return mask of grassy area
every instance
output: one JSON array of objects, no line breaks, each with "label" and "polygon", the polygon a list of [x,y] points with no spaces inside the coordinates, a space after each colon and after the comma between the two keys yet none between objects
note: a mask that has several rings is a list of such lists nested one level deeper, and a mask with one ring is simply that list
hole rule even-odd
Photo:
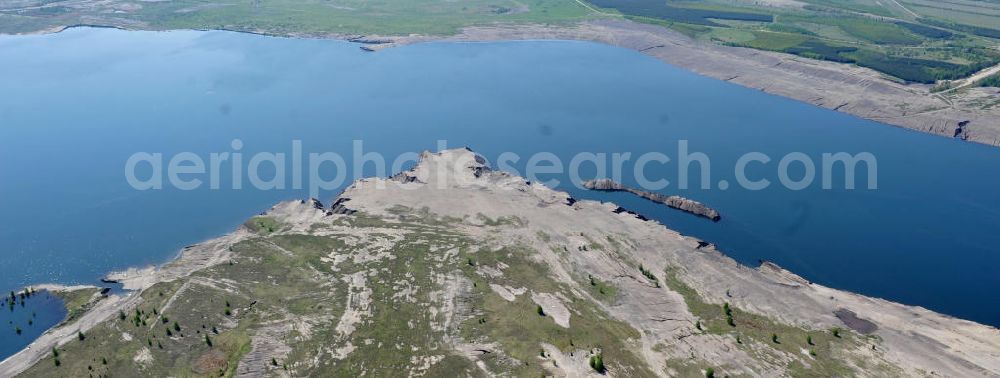
[{"label": "grassy area", "polygon": [[58,24],[71,25],[80,23],[155,29],[224,29],[286,35],[373,34],[406,35],[411,33],[432,34],[450,34],[465,26],[498,23],[556,23],[578,21],[591,17],[594,13],[573,0],[474,0],[452,1],[422,0],[392,1],[338,0],[253,0],[211,1],[191,0],[128,2],[124,1],[92,2],[62,6],[59,1],[31,0],[0,6],[0,16],[11,17],[11,22],[0,22],[0,32],[23,32],[42,29]]},{"label": "grassy area", "polygon": [[[155,285],[142,293],[143,301],[139,307],[124,310],[120,316],[91,330],[83,337],[60,348],[58,357],[53,354],[26,372],[25,376],[85,376],[89,375],[132,376],[138,374],[148,376],[234,376],[239,360],[250,351],[250,337],[273,322],[280,322],[293,314],[307,317],[324,317],[335,319],[342,314],[346,285],[340,290],[320,289],[333,278],[328,264],[320,260],[332,250],[345,247],[337,239],[304,235],[268,235],[233,245],[232,250],[238,257],[232,261],[197,273],[188,279]],[[282,359],[283,364],[294,364],[293,358],[312,359],[309,348],[322,344],[321,339],[301,343],[307,347],[300,356],[293,354]],[[331,335],[333,324],[316,328],[315,335]],[[268,218],[254,218],[265,224],[274,222]],[[316,274],[320,270],[329,274]]]},{"label": "grassy area", "polygon": [[262,235],[267,235],[281,230],[284,226],[279,222],[270,217],[258,216],[252,218],[243,224],[246,227],[252,231]]},{"label": "grassy area", "polygon": [[[531,260],[532,250],[503,248],[496,250],[483,249],[463,255],[475,262],[461,267],[465,276],[475,282],[474,289],[470,294],[474,316],[461,325],[461,335],[468,340],[480,340],[485,343],[498,341],[506,355],[487,359],[492,368],[501,371],[509,369],[513,376],[538,376],[546,373],[543,364],[549,360],[540,353],[542,343],[553,345],[565,354],[596,350],[600,350],[605,364],[610,367],[624,366],[631,367],[630,376],[655,376],[639,356],[632,353],[631,343],[639,340],[639,332],[626,324],[611,318],[594,304],[581,298],[565,304],[572,312],[569,329],[559,326],[548,316],[539,314],[529,292],[554,293],[565,293],[566,298],[572,298],[569,288],[555,282],[547,268]],[[490,290],[490,283],[514,285],[528,289],[528,293],[517,296],[512,303]],[[506,266],[502,280],[476,275],[476,266],[497,266],[501,264]],[[587,284],[597,293],[596,297],[613,298],[616,292],[612,286],[595,280],[594,284]],[[522,363],[512,366],[507,358],[513,358]]]},{"label": "grassy area", "polygon": [[1000,88],[1000,74],[994,74],[978,82],[977,85],[983,87],[993,87]]},{"label": "grassy area", "polygon": [[920,37],[909,32],[909,30],[899,26],[895,23],[890,23],[871,19],[846,18],[842,19],[825,20],[824,24],[832,24],[840,28],[849,34],[869,42],[876,44],[911,45],[918,45],[924,40]]},{"label": "grassy area", "polygon": [[1000,25],[1000,3],[989,0],[950,0],[946,1],[932,0],[898,0],[908,9],[916,13],[921,17],[935,19],[958,24],[962,24],[997,29]]},{"label": "grassy area", "polygon": [[1000,38],[1000,31],[975,24],[966,24],[954,19],[941,19],[910,12],[907,7],[895,3],[870,0],[812,0],[802,9],[761,6],[753,2],[734,2],[718,0],[687,1],[673,0],[595,0],[591,4],[621,13],[638,21],[659,24],[675,29],[693,38],[736,46],[789,53],[809,58],[856,64],[911,82],[929,83],[966,77],[985,67],[1000,63],[1000,53],[995,48]]},{"label": "grassy area", "polygon": [[880,3],[873,0],[804,0],[815,9],[828,12],[847,11],[888,17],[901,16],[903,12],[893,12],[897,9],[887,7]]},{"label": "grassy area", "polygon": [[773,21],[773,16],[762,12],[735,10],[722,7],[706,7],[701,4],[684,4],[688,6],[680,6],[660,0],[591,0],[590,3],[603,8],[612,9],[623,14],[705,26],[722,26],[711,19],[769,22]]},{"label": "grassy area", "polygon": [[[852,366],[864,366],[865,361],[849,351],[861,349],[877,344],[877,340],[865,337],[846,330],[812,330],[777,322],[771,319],[742,310],[727,303],[719,304],[709,303],[702,299],[697,292],[679,279],[675,271],[667,270],[665,277],[666,286],[682,295],[689,309],[700,320],[696,327],[699,331],[733,338],[739,346],[752,356],[764,360],[782,360],[781,355],[792,357],[787,366],[792,376],[852,376]],[[891,376],[897,373],[892,366],[866,366],[869,372],[883,372],[885,376]]]},{"label": "grassy area", "polygon": [[99,296],[95,297],[101,290],[100,288],[86,288],[77,290],[52,292],[53,295],[63,300],[67,313],[66,319],[62,322],[65,323],[75,320],[85,313],[92,305],[101,299]]}]

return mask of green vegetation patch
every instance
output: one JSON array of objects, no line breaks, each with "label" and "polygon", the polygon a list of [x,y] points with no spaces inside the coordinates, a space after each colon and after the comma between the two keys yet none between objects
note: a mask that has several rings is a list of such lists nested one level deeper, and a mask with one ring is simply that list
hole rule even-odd
[{"label": "green vegetation patch", "polygon": [[313,35],[330,33],[404,35],[413,33],[430,34],[450,34],[465,26],[500,22],[515,23],[533,22],[550,23],[577,21],[592,17],[592,11],[575,1],[555,0],[473,0],[455,1],[417,0],[404,1],[324,0],[238,0],[225,2],[185,0],[164,2],[144,2],[139,18],[161,29],[192,28],[205,28],[260,32],[272,34],[304,34]]},{"label": "green vegetation patch", "polygon": [[77,319],[85,313],[98,301],[103,297],[94,297],[103,289],[97,288],[85,288],[83,289],[68,291],[56,291],[51,294],[63,300],[67,313],[66,319],[61,322],[62,325],[73,321]]},{"label": "green vegetation patch", "polygon": [[893,12],[872,0],[803,0],[811,5],[806,9],[818,10],[824,12],[841,12],[848,11],[864,13],[882,16],[890,17],[894,16]]},{"label": "green vegetation patch", "polygon": [[605,301],[612,302],[617,298],[618,288],[608,281],[589,275],[588,278],[588,282],[590,294],[594,297]]},{"label": "green vegetation patch", "polygon": [[898,21],[896,25],[900,26],[916,34],[918,34],[928,38],[937,39],[948,39],[954,37],[954,34],[946,30],[913,23]]},{"label": "green vegetation patch", "polygon": [[921,43],[922,39],[912,34],[905,28],[901,27],[894,23],[868,19],[858,18],[840,18],[832,22],[846,32],[852,35],[877,44],[908,45],[916,45]]},{"label": "green vegetation patch", "polygon": [[279,222],[272,217],[262,216],[256,216],[244,223],[244,226],[252,231],[262,235],[266,235],[280,231],[285,227]]},{"label": "green vegetation patch", "polygon": [[[542,365],[547,360],[540,351],[542,343],[553,345],[566,354],[601,349],[601,364],[613,370],[615,366],[625,366],[636,367],[627,374],[636,377],[654,376],[641,357],[631,353],[636,348],[629,344],[641,338],[639,332],[630,326],[612,318],[593,303],[580,298],[564,304],[571,312],[569,329],[558,325],[531,300],[531,291],[548,293],[569,292],[565,287],[550,278],[550,273],[545,266],[530,259],[531,250],[504,248],[495,251],[483,250],[465,255],[476,260],[478,264],[493,266],[501,262],[508,266],[504,271],[504,277],[495,283],[476,275],[474,266],[467,265],[462,268],[466,276],[475,282],[470,298],[473,316],[461,324],[461,334],[464,339],[476,342],[495,342],[500,344],[507,357],[515,359],[521,364],[513,364],[499,356],[486,355],[484,359],[491,367],[500,371],[507,371],[515,376],[535,376],[546,373]],[[514,284],[528,288],[529,292],[518,296],[512,303],[490,290],[489,283],[506,284]]]},{"label": "green vegetation patch", "polygon": [[771,22],[775,19],[770,14],[732,9],[732,10],[720,8],[714,9],[674,6],[663,0],[589,0],[590,3],[602,8],[613,9],[627,15],[629,15],[659,19],[696,25],[713,26],[723,26],[710,19],[718,19],[744,21]]},{"label": "green vegetation patch", "polygon": [[[813,59],[852,64],[869,68],[908,82],[929,83],[963,78],[1000,62],[996,49],[988,48],[992,43],[962,33],[1000,39],[1000,30],[975,25],[914,16],[898,5],[870,0],[809,0],[807,6],[801,9],[783,9],[746,3],[736,7],[719,1],[700,2],[645,0],[596,0],[593,4],[618,11],[637,21],[666,26],[696,39],[743,47],[788,53]],[[713,12],[721,12],[717,17],[709,16]]]},{"label": "green vegetation patch", "polygon": [[[219,324],[222,315],[196,313],[192,307],[211,309],[207,304],[225,296],[224,292],[203,288],[181,290],[185,283],[177,282],[155,284],[141,294],[143,300],[138,307],[124,310],[111,320],[100,324],[54,351],[22,374],[28,377],[83,376],[195,376],[202,375],[213,376],[232,375],[239,357],[249,349],[249,337],[239,335],[239,328],[225,331],[218,335],[210,332],[214,324]],[[207,333],[213,341],[211,346],[204,341]],[[204,366],[219,367],[222,371],[214,369],[203,371]],[[172,300],[175,306],[166,308]]]},{"label": "green vegetation patch", "polygon": [[[689,309],[699,320],[695,327],[703,332],[733,337],[742,348],[752,355],[765,359],[761,354],[774,354],[766,349],[787,353],[796,358],[786,367],[792,371],[792,376],[848,376],[852,374],[852,366],[864,366],[872,371],[892,373],[894,368],[887,366],[871,366],[862,359],[848,353],[848,350],[863,348],[868,340],[847,330],[810,330],[778,322],[763,316],[744,311],[727,303],[719,304],[708,303],[692,288],[678,278],[678,273],[672,269],[668,269],[665,276],[666,286],[682,295]],[[767,346],[764,350],[759,349],[760,345]],[[802,350],[807,351],[808,356],[803,355]]]},{"label": "green vegetation patch", "polygon": [[765,50],[778,51],[787,51],[794,48],[799,48],[808,42],[812,41],[809,37],[795,34],[779,33],[761,31],[753,33],[754,39],[744,43],[731,43],[731,45],[735,45]]},{"label": "green vegetation patch", "polygon": [[981,87],[995,87],[1000,88],[1000,74],[994,74],[978,82],[977,85]]},{"label": "green vegetation patch", "polygon": [[968,33],[984,37],[996,39],[1000,39],[1000,29],[988,28],[979,26],[943,21],[931,18],[921,18],[920,22],[930,25]]},{"label": "green vegetation patch", "polygon": [[894,76],[908,81],[924,83],[933,83],[938,80],[951,80],[966,77],[990,65],[993,62],[986,61],[976,64],[970,64],[964,65],[934,60],[894,56],[870,50],[859,50],[845,55],[855,61],[857,65],[888,73]]}]

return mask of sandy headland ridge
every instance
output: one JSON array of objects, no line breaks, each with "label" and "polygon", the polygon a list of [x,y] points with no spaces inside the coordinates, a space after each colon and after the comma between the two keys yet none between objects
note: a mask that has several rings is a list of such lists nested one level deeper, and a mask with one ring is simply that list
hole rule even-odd
[{"label": "sandy headland ridge", "polygon": [[[446,353],[488,375],[521,363],[493,365],[497,358],[529,362],[556,376],[580,376],[593,373],[586,360],[602,353],[609,360],[606,373],[615,376],[645,370],[659,376],[684,375],[680,369],[714,366],[716,374],[780,376],[834,366],[856,376],[1000,376],[1000,330],[927,310],[817,285],[769,262],[755,268],[743,266],[710,245],[628,212],[617,212],[614,204],[583,200],[486,166],[484,160],[466,148],[425,154],[413,169],[388,178],[360,179],[350,186],[328,207],[316,200],[282,202],[256,218],[263,227],[244,226],[232,233],[185,249],[176,260],[159,267],[132,270],[108,276],[132,290],[100,300],[77,320],[47,332],[25,350],[0,363],[0,376],[44,375],[53,364],[41,362],[55,346],[67,350],[63,369],[72,366],[79,331],[96,341],[146,329],[117,318],[120,313],[139,313],[138,308],[155,308],[172,319],[205,319],[203,310],[182,304],[218,292],[250,303],[237,309],[261,315],[234,317],[215,312],[222,333],[238,328],[248,333],[250,351],[233,358],[251,375],[276,353],[283,360],[301,354],[296,343],[320,342],[331,350],[290,364],[290,371],[316,375],[331,366],[309,361],[350,361],[359,348],[389,340],[365,341],[366,329],[377,329],[385,319],[374,317],[379,308],[397,308],[411,302],[434,309],[426,319],[438,349],[432,349],[434,354]],[[305,280],[320,285],[310,291],[339,292],[338,282],[349,286],[342,303],[324,302],[324,308],[344,306],[343,315],[317,317],[283,312],[284,303],[271,303],[271,276],[246,275],[269,258],[246,254],[246,242],[263,246],[267,254],[291,257],[304,252],[279,242],[291,236],[342,240],[345,246],[328,250]],[[553,346],[553,340],[540,340],[525,358],[503,338],[494,340],[485,335],[471,339],[462,330],[472,326],[491,331],[506,324],[476,309],[495,295],[506,307],[538,306],[539,316],[514,323],[533,322],[574,332],[578,345]],[[637,330],[623,342],[629,348],[602,351],[580,345],[585,335],[603,332],[587,320],[594,316]],[[402,278],[418,272],[392,261],[417,257],[435,262],[426,282],[418,280],[379,296],[380,278],[400,266]],[[170,344],[152,354],[147,348],[124,362],[156,369],[161,353],[172,353]],[[423,346],[401,348],[401,353],[414,353],[411,368],[425,372],[441,359],[422,360]],[[431,246],[408,258],[399,243],[407,234]],[[548,274],[525,281],[511,265],[542,266]],[[472,243],[463,247],[434,246],[435,233]],[[173,283],[157,297],[145,292],[164,283]],[[511,258],[509,250],[531,251],[520,260]],[[210,348],[196,341],[180,351]],[[327,340],[321,330],[329,328],[340,336]],[[498,335],[509,335],[517,330],[501,330]],[[720,318],[724,308],[729,326]],[[162,342],[182,343],[175,337]]]}]

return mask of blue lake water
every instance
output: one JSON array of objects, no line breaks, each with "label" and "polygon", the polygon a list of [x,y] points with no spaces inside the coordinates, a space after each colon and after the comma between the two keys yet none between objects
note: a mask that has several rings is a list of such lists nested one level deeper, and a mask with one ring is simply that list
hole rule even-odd
[{"label": "blue lake water", "polygon": [[[390,155],[436,148],[438,139],[447,139],[449,147],[469,146],[492,160],[506,150],[523,156],[516,166],[523,166],[532,152],[549,151],[568,161],[575,153],[661,152],[676,159],[678,140],[689,140],[689,149],[711,156],[713,186],[722,178],[734,184],[733,167],[739,155],[757,150],[775,158],[770,164],[751,165],[750,176],[778,181],[775,168],[781,156],[798,150],[818,160],[826,152],[872,152],[878,159],[878,190],[787,190],[775,185],[766,190],[680,190],[672,185],[661,192],[695,198],[720,210],[724,219],[716,224],[625,195],[585,192],[568,185],[565,175],[548,175],[577,197],[615,201],[681,232],[713,242],[736,260],[755,266],[760,259],[771,260],[818,283],[906,303],[989,324],[1000,325],[1000,303],[988,300],[1000,285],[998,246],[1000,242],[1000,150],[894,128],[699,76],[629,50],[582,42],[429,43],[365,54],[354,44],[338,41],[287,39],[223,32],[139,32],[78,28],[51,36],[0,36],[0,212],[7,221],[0,229],[0,290],[44,282],[91,283],[110,270],[167,261],[186,245],[222,234],[279,200],[307,197],[307,190],[133,190],[125,180],[124,165],[135,152],[178,153],[232,152],[231,140],[241,139],[245,156],[261,151],[290,153],[292,140],[302,140],[304,152],[336,151],[349,158],[353,140],[363,140],[365,149]],[[646,166],[649,178],[676,177],[676,164]],[[24,346],[30,339],[0,337],[0,345]],[[329,191],[320,198],[328,201],[337,191]]]},{"label": "blue lake water", "polygon": [[0,360],[17,352],[48,329],[63,320],[67,316],[67,311],[64,306],[62,300],[46,291],[37,291],[32,295],[27,297],[15,296],[14,301],[10,300],[9,294],[5,294],[4,299],[0,301],[0,340]]}]

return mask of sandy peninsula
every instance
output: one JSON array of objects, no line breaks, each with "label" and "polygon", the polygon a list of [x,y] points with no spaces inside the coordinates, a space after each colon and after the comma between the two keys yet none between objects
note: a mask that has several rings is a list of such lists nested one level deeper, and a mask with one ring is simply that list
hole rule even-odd
[{"label": "sandy peninsula", "polygon": [[[408,373],[481,375],[542,373],[557,376],[686,376],[702,374],[768,376],[845,374],[859,376],[1000,376],[1000,330],[920,308],[824,287],[770,263],[754,268],[741,265],[712,246],[627,212],[617,212],[614,204],[572,199],[569,195],[490,168],[469,149],[424,153],[415,168],[392,177],[357,180],[337,198],[335,209],[314,200],[282,202],[231,234],[184,249],[176,260],[159,267],[132,270],[110,276],[133,291],[102,300],[76,321],[47,332],[29,348],[0,363],[0,375],[46,376],[83,369],[94,359],[108,359],[100,368],[110,373],[139,369],[149,375],[230,370],[237,376],[321,375],[347,371],[379,375],[394,357]],[[169,317],[177,332],[163,336],[159,320]],[[53,346],[61,349],[62,367],[48,362]],[[87,341],[76,340],[77,331],[88,333]],[[373,352],[394,347],[392,354]]]}]

